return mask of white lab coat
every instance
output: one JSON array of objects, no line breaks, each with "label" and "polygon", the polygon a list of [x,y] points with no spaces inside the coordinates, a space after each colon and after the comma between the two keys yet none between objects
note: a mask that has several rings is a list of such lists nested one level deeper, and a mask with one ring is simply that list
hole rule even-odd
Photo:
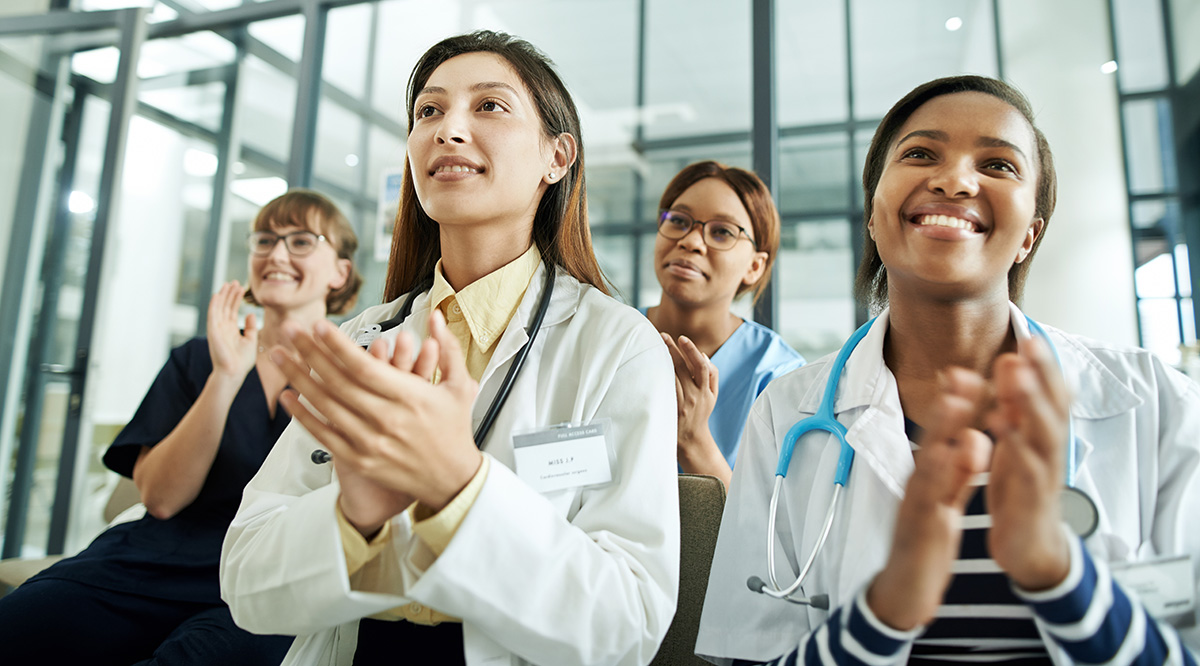
[{"label": "white lab coat", "polygon": [[[1200,562],[1200,530],[1195,527],[1200,510],[1200,392],[1197,385],[1144,350],[1119,348],[1073,336],[1046,326],[1075,397],[1071,409],[1077,441],[1076,485],[1098,504],[1100,526],[1084,544],[1096,559],[1112,562],[1139,561],[1159,555],[1191,554],[1193,568]],[[719,664],[729,657],[767,661],[795,649],[805,635],[823,624],[830,613],[774,599],[746,588],[751,575],[767,580],[766,540],[769,504],[782,436],[796,421],[816,413],[833,361],[833,354],[772,382],[752,409],[722,520],[696,650]],[[855,451],[854,465],[829,537],[799,595],[830,594],[831,610],[849,603],[884,566],[889,553],[896,513],[914,464],[903,421],[896,380],[883,361],[882,351],[889,318],[885,310],[848,360],[833,407],[839,421],[848,427],[847,440]],[[819,431],[800,438],[780,493],[775,543],[777,576],[782,586],[788,586],[812,551],[831,501],[839,445],[833,436]],[[1200,634],[1195,627],[1179,632],[1193,652],[1200,646]],[[1050,656],[1061,666],[1072,661],[1049,640]],[[1023,317],[1013,305],[1018,335],[1027,336]],[[906,663],[907,652],[896,663]]]},{"label": "white lab coat", "polygon": [[[334,512],[339,490],[332,464],[314,465],[309,456],[320,445],[294,420],[249,485],[225,540],[221,560],[221,589],[237,623],[253,632],[298,635],[285,664],[351,664],[360,618],[405,604],[422,604],[462,619],[467,664],[646,664],[653,658],[673,616],[678,584],[679,522],[675,455],[676,413],[673,370],[666,348],[650,323],[638,313],[560,271],[542,328],[482,450],[493,459],[484,487],[447,549],[437,558],[413,532],[406,513],[392,519],[391,540],[381,555],[349,578]],[[519,479],[513,470],[512,434],[603,419],[610,421],[609,440],[615,451],[614,482],[606,487],[564,490],[541,495]],[[472,416],[478,425],[520,346],[544,285],[544,265],[537,270],[482,377]],[[423,338],[431,310],[428,291],[416,298],[408,320],[383,336],[392,338],[403,328]],[[393,317],[403,299],[369,309],[341,327],[346,333]]]}]

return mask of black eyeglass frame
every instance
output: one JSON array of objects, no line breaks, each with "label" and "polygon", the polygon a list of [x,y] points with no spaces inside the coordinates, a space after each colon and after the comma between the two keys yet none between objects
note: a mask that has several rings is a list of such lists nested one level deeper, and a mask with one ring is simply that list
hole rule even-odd
[{"label": "black eyeglass frame", "polygon": [[[657,223],[657,232],[669,240],[681,240],[687,237],[698,224],[701,228],[701,236],[706,246],[718,251],[723,251],[731,249],[741,237],[740,235],[734,242],[727,247],[719,247],[712,244],[709,237],[707,223],[716,222],[729,225],[738,229],[742,236],[751,243],[755,250],[758,250],[757,242],[745,228],[728,220],[717,220],[699,221],[689,214],[684,212],[670,209],[664,209],[659,212]],[[691,220],[691,224],[685,232],[678,236],[672,236],[664,232],[663,228],[668,215],[679,216]]]},{"label": "black eyeglass frame", "polygon": [[[308,256],[315,252],[321,242],[327,242],[327,238],[323,234],[319,234],[306,230],[301,230],[281,235],[268,231],[254,231],[247,235],[247,247],[250,253],[255,256],[266,256],[270,254],[280,241],[284,242],[285,248],[290,256],[301,257]],[[308,236],[314,239],[310,249],[306,252],[297,252],[292,248],[291,237]],[[273,237],[274,241],[264,250],[259,248],[256,238]]]}]

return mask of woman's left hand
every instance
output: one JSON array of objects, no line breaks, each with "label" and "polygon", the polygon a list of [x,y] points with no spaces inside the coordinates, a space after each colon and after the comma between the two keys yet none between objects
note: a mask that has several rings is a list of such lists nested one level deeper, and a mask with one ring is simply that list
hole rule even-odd
[{"label": "woman's left hand", "polygon": [[993,521],[989,534],[989,550],[994,560],[1016,584],[1027,590],[1049,589],[1064,580],[1070,568],[1069,547],[1061,527],[1060,494],[1064,484],[1064,447],[1068,436],[1070,395],[1050,350],[1042,340],[1033,339],[1020,342],[1019,353],[1001,355],[992,367],[996,406],[987,417],[987,425],[995,440],[986,500]]},{"label": "woman's left hand", "polygon": [[345,469],[381,488],[410,496],[436,511],[441,509],[471,481],[483,459],[473,440],[470,411],[479,385],[468,373],[459,343],[448,331],[442,314],[436,310],[430,318],[430,336],[437,344],[437,367],[442,374],[438,385],[402,366],[412,358],[389,361],[377,353],[366,353],[327,321],[318,322],[312,331],[287,328],[301,359],[293,359],[278,347],[270,355],[312,409],[292,397],[285,406],[331,454],[339,470]]}]

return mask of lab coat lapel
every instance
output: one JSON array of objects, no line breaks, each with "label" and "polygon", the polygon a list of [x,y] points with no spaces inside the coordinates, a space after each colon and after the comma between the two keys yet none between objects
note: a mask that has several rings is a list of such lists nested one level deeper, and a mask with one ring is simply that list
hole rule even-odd
[{"label": "lab coat lapel", "polygon": [[883,361],[883,346],[889,324],[888,311],[884,310],[847,361],[834,412],[842,423],[848,424],[847,440],[855,451],[855,466],[849,484],[855,484],[855,472],[861,477],[867,471],[896,498],[902,497],[904,488],[913,468],[912,452],[904,431],[904,423],[895,378]]},{"label": "lab coat lapel", "polygon": [[[840,422],[848,425],[847,441],[855,452],[854,464],[826,548],[830,551],[817,558],[825,563],[813,570],[819,581],[805,586],[809,593],[831,592],[831,602],[835,607],[843,604],[881,569],[889,551],[895,517],[905,486],[913,468],[913,457],[904,429],[895,379],[883,362],[882,349],[888,326],[888,313],[885,309],[847,361],[835,400],[835,414]],[[799,531],[805,535],[799,555],[801,565],[815,543],[828,506],[833,470],[839,446],[835,438],[828,436],[823,451],[820,474],[805,512],[805,525],[817,528]],[[823,382],[809,390],[801,406],[802,413],[815,413],[824,386]]]}]

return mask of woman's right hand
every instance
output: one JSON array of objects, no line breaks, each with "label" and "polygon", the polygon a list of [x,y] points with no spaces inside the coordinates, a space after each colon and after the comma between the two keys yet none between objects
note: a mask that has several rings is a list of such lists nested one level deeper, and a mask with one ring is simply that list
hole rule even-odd
[{"label": "woman's right hand", "polygon": [[958,555],[962,532],[961,523],[966,504],[975,488],[969,483],[975,475],[986,470],[991,453],[991,439],[972,426],[977,422],[986,390],[986,382],[979,374],[952,367],[942,376],[940,393],[934,404],[934,417],[922,438],[915,460],[915,467],[899,509],[888,563],[872,583],[867,596],[868,605],[881,621],[897,630],[911,630],[934,619],[952,575],[951,567]]},{"label": "woman's right hand", "polygon": [[674,365],[678,416],[677,447],[677,457],[683,472],[716,476],[728,487],[732,475],[732,471],[709,429],[709,420],[714,410],[718,395],[719,377],[715,364],[686,336],[680,336],[677,344],[667,333],[660,333],[661,337],[668,348]]},{"label": "woman's right hand", "polygon": [[224,284],[210,300],[207,317],[207,339],[214,373],[237,381],[239,385],[254,366],[258,349],[258,330],[255,314],[248,314],[245,319],[244,333],[238,328],[238,311],[246,290],[235,280]]}]

